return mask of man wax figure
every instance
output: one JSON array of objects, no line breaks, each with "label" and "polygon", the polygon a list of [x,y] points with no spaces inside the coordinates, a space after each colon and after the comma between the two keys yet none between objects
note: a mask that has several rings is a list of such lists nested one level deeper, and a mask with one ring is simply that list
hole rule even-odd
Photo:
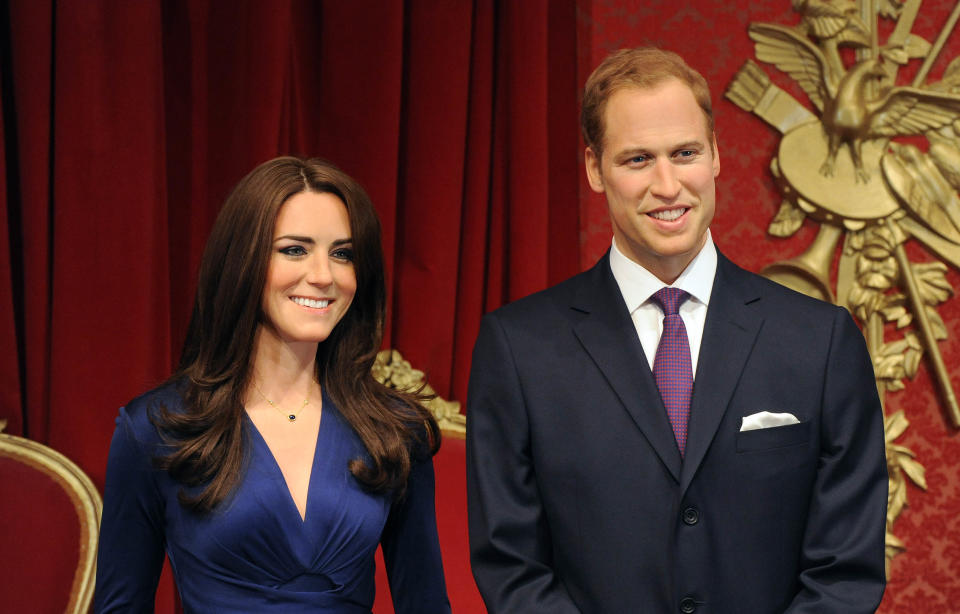
[{"label": "man wax figure", "polygon": [[586,82],[582,113],[587,177],[593,190],[605,193],[614,234],[611,248],[590,271],[485,315],[474,351],[468,399],[467,460],[469,526],[473,574],[490,613],[536,614],[657,612],[850,614],[875,611],[884,590],[884,543],[887,484],[882,418],[871,362],[862,335],[845,309],[806,297],[737,267],[717,251],[709,232],[720,165],[707,82],[677,55],[655,49],[623,50],[606,59]]}]

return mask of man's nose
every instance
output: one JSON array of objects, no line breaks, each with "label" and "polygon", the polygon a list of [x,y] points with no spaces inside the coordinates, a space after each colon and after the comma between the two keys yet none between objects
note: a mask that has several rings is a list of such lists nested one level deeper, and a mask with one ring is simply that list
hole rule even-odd
[{"label": "man's nose", "polygon": [[678,170],[669,161],[660,161],[655,166],[653,170],[654,175],[651,190],[655,196],[664,199],[672,199],[677,197],[680,193],[681,187]]}]

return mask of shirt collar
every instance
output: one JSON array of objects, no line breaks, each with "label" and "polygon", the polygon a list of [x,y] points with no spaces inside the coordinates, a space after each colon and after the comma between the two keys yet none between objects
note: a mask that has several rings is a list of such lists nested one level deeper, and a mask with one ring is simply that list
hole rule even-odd
[{"label": "shirt collar", "polygon": [[[612,241],[609,260],[612,272],[630,313],[649,300],[651,296],[667,285],[642,266],[631,260],[618,249],[616,242]],[[717,267],[717,252],[708,228],[705,242],[700,251],[672,285],[687,292],[695,299],[703,304],[708,306]]]}]

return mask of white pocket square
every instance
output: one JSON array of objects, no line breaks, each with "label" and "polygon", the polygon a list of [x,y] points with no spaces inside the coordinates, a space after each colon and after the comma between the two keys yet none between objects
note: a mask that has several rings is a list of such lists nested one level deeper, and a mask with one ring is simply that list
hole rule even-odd
[{"label": "white pocket square", "polygon": [[787,413],[774,413],[766,411],[762,411],[742,418],[741,432],[795,424],[800,422],[793,414]]}]

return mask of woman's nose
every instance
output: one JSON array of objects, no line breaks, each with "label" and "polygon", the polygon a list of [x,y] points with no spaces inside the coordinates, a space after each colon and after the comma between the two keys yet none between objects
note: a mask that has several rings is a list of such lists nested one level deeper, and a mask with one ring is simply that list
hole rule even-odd
[{"label": "woman's nose", "polygon": [[313,258],[308,272],[307,279],[308,283],[319,286],[326,286],[332,283],[332,276],[329,259],[326,254],[318,255]]}]

